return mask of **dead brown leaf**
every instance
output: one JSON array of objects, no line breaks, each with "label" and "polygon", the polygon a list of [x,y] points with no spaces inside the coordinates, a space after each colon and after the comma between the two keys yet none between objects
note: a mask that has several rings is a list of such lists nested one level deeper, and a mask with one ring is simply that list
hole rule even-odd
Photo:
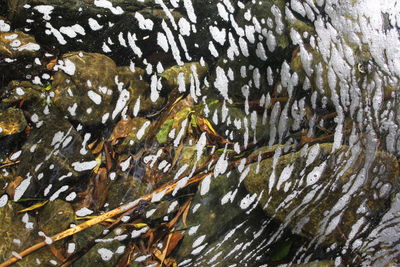
[{"label": "dead brown leaf", "polygon": [[183,232],[177,231],[172,233],[169,236],[169,243],[166,249],[166,253],[165,256],[168,257],[176,247],[183,238],[184,236]]},{"label": "dead brown leaf", "polygon": [[167,227],[171,229],[175,224],[178,220],[187,207],[190,206],[191,200],[192,199],[190,199],[186,201],[180,208],[178,212],[174,218],[169,222],[168,221]]},{"label": "dead brown leaf", "polygon": [[196,117],[196,122],[200,131],[205,132],[212,138],[209,138],[219,144],[233,144],[232,142],[226,139],[217,133],[217,132],[213,127],[211,123],[205,118],[200,117]]},{"label": "dead brown leaf", "polygon": [[57,64],[57,60],[59,59],[55,58],[53,59],[46,65],[46,69],[50,71],[53,70],[54,66]]},{"label": "dead brown leaf", "polygon": [[114,128],[112,133],[108,141],[113,142],[110,144],[114,145],[116,144],[116,140],[118,139],[127,137],[130,132],[132,131],[133,123],[132,119],[130,118],[126,119],[128,120],[120,120]]},{"label": "dead brown leaf", "polygon": [[92,143],[88,145],[88,147],[91,151],[92,154],[96,154],[100,153],[103,149],[105,141],[103,140],[97,140]]},{"label": "dead brown leaf", "polygon": [[59,249],[58,249],[53,245],[55,244],[50,244],[52,245],[49,245],[50,250],[52,253],[59,261],[63,262],[67,259],[66,258]]},{"label": "dead brown leaf", "polygon": [[99,168],[97,172],[98,173],[94,173],[89,182],[88,188],[82,195],[83,200],[82,202],[82,206],[98,210],[103,207],[107,198],[108,194],[108,190],[110,181],[108,178],[108,173],[106,168]]},{"label": "dead brown leaf", "polygon": [[14,198],[15,190],[20,184],[23,180],[24,179],[20,176],[15,177],[15,180],[10,183],[7,187],[6,192],[12,200]]}]

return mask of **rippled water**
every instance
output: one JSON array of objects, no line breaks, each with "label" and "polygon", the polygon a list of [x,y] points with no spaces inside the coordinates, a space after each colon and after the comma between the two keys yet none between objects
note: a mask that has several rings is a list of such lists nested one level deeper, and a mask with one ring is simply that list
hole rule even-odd
[{"label": "rippled water", "polygon": [[5,236],[4,246],[0,246],[0,260],[4,261],[40,241],[50,244],[59,239],[56,234],[106,212],[120,210],[101,224],[95,223],[88,229],[36,252],[16,263],[22,266],[97,266],[323,266],[398,266],[400,254],[399,127],[398,90],[400,71],[400,3],[396,0],[337,0],[205,1],[193,0],[147,1],[103,0],[62,2],[54,0],[8,0],[0,4],[0,67],[2,74],[0,93],[0,176],[0,233]]}]

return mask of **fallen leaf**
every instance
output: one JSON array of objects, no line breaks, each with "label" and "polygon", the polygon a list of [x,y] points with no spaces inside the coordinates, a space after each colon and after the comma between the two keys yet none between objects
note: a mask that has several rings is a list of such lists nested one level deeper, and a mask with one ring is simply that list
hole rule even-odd
[{"label": "fallen leaf", "polygon": [[93,206],[94,205],[96,210],[101,209],[104,205],[106,201],[108,195],[110,180],[108,177],[108,173],[106,169],[107,168],[99,168],[98,172],[94,178],[94,187],[92,199],[94,202]]},{"label": "fallen leaf", "polygon": [[197,116],[196,115],[196,119],[198,127],[202,132],[206,132],[211,138],[211,140],[213,140],[220,144],[233,144],[232,142],[219,135],[212,125],[207,119]]},{"label": "fallen leaf", "polygon": [[103,140],[97,140],[92,143],[88,145],[88,147],[91,151],[91,153],[95,155],[96,154],[100,153],[103,149],[103,148],[105,141]]},{"label": "fallen leaf", "polygon": [[168,246],[166,252],[166,257],[169,256],[179,243],[182,240],[184,236],[183,232],[177,231],[170,234],[170,238]]},{"label": "fallen leaf", "polygon": [[21,213],[29,211],[35,210],[45,205],[49,202],[49,200],[45,200],[45,201],[40,202],[33,205],[27,208],[17,211],[17,213]]},{"label": "fallen leaf", "polygon": [[133,224],[134,227],[140,229],[146,227],[147,227],[149,226],[145,223],[137,223]]},{"label": "fallen leaf", "polygon": [[167,142],[168,138],[168,135],[172,128],[173,122],[175,120],[171,119],[168,119],[170,120],[165,121],[161,126],[156,136],[157,141],[161,144]]},{"label": "fallen leaf", "polygon": [[106,158],[106,162],[107,170],[110,171],[113,165],[112,160],[113,156],[112,155],[112,147],[108,144],[110,143],[105,143],[104,148],[104,154]]},{"label": "fallen leaf", "polygon": [[126,120],[124,119],[120,120],[114,128],[112,133],[108,141],[112,142],[112,145],[115,145],[117,139],[124,138],[128,136],[128,135],[131,131],[133,126],[133,122],[131,118],[129,118]]},{"label": "fallen leaf", "polygon": [[13,181],[9,184],[8,185],[6,191],[6,192],[12,200],[14,197],[15,189],[18,187],[23,180],[24,179],[20,176],[17,176],[14,181]]},{"label": "fallen leaf", "polygon": [[57,63],[57,58],[52,59],[46,66],[46,69],[51,71]]},{"label": "fallen leaf", "polygon": [[96,157],[95,161],[96,159],[97,165],[96,164],[95,168],[93,168],[93,173],[97,174],[101,164],[102,155],[100,154]]},{"label": "fallen leaf", "polygon": [[175,166],[178,160],[180,155],[181,155],[184,145],[184,144],[185,143],[181,142],[175,152],[175,153],[172,163],[171,169]]},{"label": "fallen leaf", "polygon": [[182,217],[182,221],[185,227],[187,227],[186,220],[187,222],[188,211],[189,213],[190,207],[191,201],[190,201],[183,213]]},{"label": "fallen leaf", "polygon": [[170,242],[172,235],[173,234],[169,234],[167,237],[166,243],[164,247],[164,249],[161,256],[160,261],[160,267],[162,266],[166,256]]},{"label": "fallen leaf", "polygon": [[190,199],[186,201],[180,208],[178,212],[174,218],[169,222],[168,222],[167,226],[168,228],[172,228],[178,220],[187,207],[190,205],[191,201],[191,199]]},{"label": "fallen leaf", "polygon": [[52,252],[52,253],[59,261],[64,262],[66,259],[59,249],[58,249],[53,245],[55,244],[51,244],[49,247],[51,252]]}]

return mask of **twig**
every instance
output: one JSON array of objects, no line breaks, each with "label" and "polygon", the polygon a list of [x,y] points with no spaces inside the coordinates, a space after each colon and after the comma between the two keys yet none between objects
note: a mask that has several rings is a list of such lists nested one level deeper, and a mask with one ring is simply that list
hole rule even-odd
[{"label": "twig", "polygon": [[3,168],[18,164],[19,163],[21,162],[19,160],[14,162],[13,161],[7,162],[1,165],[0,164],[0,169]]}]

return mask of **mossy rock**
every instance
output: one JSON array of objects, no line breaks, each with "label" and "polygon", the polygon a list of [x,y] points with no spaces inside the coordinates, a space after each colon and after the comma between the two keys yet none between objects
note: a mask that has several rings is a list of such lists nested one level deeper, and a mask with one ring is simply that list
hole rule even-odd
[{"label": "mossy rock", "polygon": [[26,128],[27,124],[27,122],[25,118],[22,110],[13,108],[10,108],[2,112],[0,112],[0,137],[10,135],[16,134],[21,132]]},{"label": "mossy rock", "polygon": [[[276,159],[270,158],[251,164],[249,172],[244,181],[247,190],[251,193],[262,194],[260,204],[268,215],[279,220],[291,228],[293,232],[300,234],[308,238],[318,240],[323,243],[333,243],[342,244],[353,238],[352,227],[359,220],[363,218],[370,220],[377,219],[381,211],[387,209],[387,203],[393,193],[397,192],[399,185],[399,166],[395,157],[382,151],[378,151],[368,156],[360,146],[351,148],[344,146],[334,150],[332,144],[317,144],[308,149],[283,155]],[[364,229],[357,234],[363,234]]]},{"label": "mossy rock", "polygon": [[115,83],[115,79],[118,73],[116,65],[112,59],[102,54],[82,52],[73,52],[68,54],[63,55],[62,60],[55,66],[56,72],[52,85],[52,90],[55,95],[53,99],[54,104],[71,120],[77,121],[85,125],[96,125],[102,123],[104,118],[111,118],[116,116],[116,114],[112,114],[115,108],[114,105],[118,96],[117,84]]},{"label": "mossy rock", "polygon": [[[38,236],[38,226],[34,217],[28,215],[28,213],[17,213],[18,211],[23,209],[24,207],[16,203],[8,201],[6,205],[0,208],[0,236],[2,237],[2,241],[0,244],[0,261],[2,262],[11,257],[13,251],[20,252],[29,247],[32,246],[41,241],[42,237]],[[36,265],[45,266],[54,266],[54,264],[60,263],[47,247],[46,247],[23,258],[22,260],[15,263],[15,266],[23,267],[38,266]]]}]

